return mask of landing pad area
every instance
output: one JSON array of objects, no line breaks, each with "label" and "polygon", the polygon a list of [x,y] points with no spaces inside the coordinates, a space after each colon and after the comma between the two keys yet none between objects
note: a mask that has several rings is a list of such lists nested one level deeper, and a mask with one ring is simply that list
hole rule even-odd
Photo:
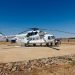
[{"label": "landing pad area", "polygon": [[53,48],[47,47],[23,47],[19,46],[7,45],[0,45],[0,62],[4,63],[9,62],[14,62],[19,61],[30,60],[42,58],[52,57],[59,56],[68,55],[75,54],[75,45],[71,45],[63,44],[63,45],[58,46],[60,47],[51,47]]}]

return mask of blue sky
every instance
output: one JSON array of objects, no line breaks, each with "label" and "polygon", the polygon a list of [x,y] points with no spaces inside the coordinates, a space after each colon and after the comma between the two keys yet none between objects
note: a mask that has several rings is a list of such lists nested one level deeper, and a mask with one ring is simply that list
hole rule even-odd
[{"label": "blue sky", "polygon": [[[75,0],[0,0],[0,31],[7,35],[13,35],[26,29],[32,27],[36,27],[50,29],[55,29],[64,31],[73,32],[74,34],[75,30]],[[59,32],[55,32],[51,31],[49,32],[53,34],[57,37],[70,37],[68,36],[72,37],[75,36],[75,35],[61,33]]]}]

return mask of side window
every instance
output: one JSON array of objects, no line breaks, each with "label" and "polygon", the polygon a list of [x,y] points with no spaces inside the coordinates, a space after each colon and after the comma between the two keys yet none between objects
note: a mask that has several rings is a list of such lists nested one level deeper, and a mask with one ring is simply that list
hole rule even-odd
[{"label": "side window", "polygon": [[27,40],[32,40],[32,38],[27,38]]},{"label": "side window", "polygon": [[37,40],[39,40],[38,36],[36,39]]},{"label": "side window", "polygon": [[50,38],[52,37],[48,36],[48,40],[52,39]]},{"label": "side window", "polygon": [[34,38],[32,38],[32,40],[37,40]]}]

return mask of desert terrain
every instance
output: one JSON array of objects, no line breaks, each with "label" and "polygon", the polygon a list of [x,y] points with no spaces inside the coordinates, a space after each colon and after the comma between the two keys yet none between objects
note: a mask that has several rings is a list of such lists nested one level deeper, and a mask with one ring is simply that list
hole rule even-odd
[{"label": "desert terrain", "polygon": [[46,75],[75,75],[75,45],[74,41],[73,43],[64,43],[58,46],[50,47],[27,47],[19,46],[15,44],[7,43],[3,42],[1,43],[0,44],[0,75],[43,75],[41,74]]},{"label": "desert terrain", "polygon": [[65,44],[61,45],[57,47],[24,47],[18,46],[11,44],[13,45],[9,44],[7,45],[6,43],[5,45],[3,44],[1,45],[0,46],[0,60],[1,64],[3,61],[3,63],[8,62],[14,62],[19,61],[30,60],[42,58],[52,57],[59,56],[68,55],[75,54],[75,45],[73,45],[67,44],[69,45]]}]

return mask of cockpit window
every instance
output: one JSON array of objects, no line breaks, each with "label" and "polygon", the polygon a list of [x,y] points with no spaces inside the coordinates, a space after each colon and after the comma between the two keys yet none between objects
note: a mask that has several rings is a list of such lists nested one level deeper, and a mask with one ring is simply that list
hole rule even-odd
[{"label": "cockpit window", "polygon": [[38,32],[35,32],[35,36],[37,33]]},{"label": "cockpit window", "polygon": [[35,35],[37,35],[37,32],[30,32],[32,33],[28,33],[27,36],[27,37]]}]

